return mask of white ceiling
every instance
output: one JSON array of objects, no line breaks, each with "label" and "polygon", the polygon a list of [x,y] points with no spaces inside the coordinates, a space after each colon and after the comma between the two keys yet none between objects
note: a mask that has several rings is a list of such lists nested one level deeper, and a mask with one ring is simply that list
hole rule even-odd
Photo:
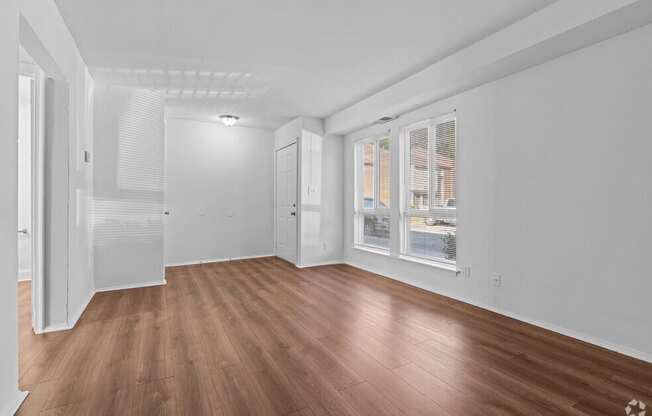
[{"label": "white ceiling", "polygon": [[406,1],[386,0],[237,0],[55,0],[96,80],[161,89],[169,95],[169,114],[176,116],[212,120],[220,113],[233,113],[241,116],[243,125],[273,128],[298,115],[325,117],[370,95],[462,48],[553,2],[553,0],[410,0]]}]

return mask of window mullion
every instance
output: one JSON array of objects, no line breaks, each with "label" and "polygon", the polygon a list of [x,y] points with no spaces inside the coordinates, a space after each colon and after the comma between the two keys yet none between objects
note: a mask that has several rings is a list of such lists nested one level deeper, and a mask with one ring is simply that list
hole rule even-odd
[{"label": "window mullion", "polygon": [[376,210],[379,206],[379,198],[380,194],[379,187],[379,163],[380,159],[379,154],[379,143],[378,139],[373,140],[374,150],[374,168],[373,177],[374,207]]},{"label": "window mullion", "polygon": [[428,209],[431,210],[433,206],[433,179],[435,175],[433,171],[433,161],[436,160],[435,145],[433,124],[428,124],[428,165],[427,169],[428,173],[428,187],[427,191],[428,199]]}]

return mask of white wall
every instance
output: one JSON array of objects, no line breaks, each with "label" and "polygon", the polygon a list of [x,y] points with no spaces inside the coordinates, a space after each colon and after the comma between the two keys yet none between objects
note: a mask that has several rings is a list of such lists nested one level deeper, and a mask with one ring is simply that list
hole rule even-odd
[{"label": "white wall", "polygon": [[94,141],[95,155],[94,159],[93,236],[95,286],[97,290],[103,290],[160,284],[164,282],[163,247],[164,157],[164,99],[162,94],[154,91],[119,87],[97,87],[94,98]]},{"label": "white wall", "polygon": [[334,262],[340,260],[342,256],[343,207],[342,203],[343,199],[342,187],[343,181],[343,138],[339,136],[324,136],[303,129],[299,146],[300,152],[300,220],[299,230],[300,234],[299,266],[305,267]]},{"label": "white wall", "polygon": [[[2,0],[0,9],[0,92],[0,146],[0,188],[7,197],[0,202],[0,273],[6,278],[0,279],[0,328],[3,338],[0,348],[0,414],[12,414],[23,395],[17,392],[17,313],[15,281],[17,270],[17,113],[17,89],[18,47],[22,21],[28,22],[49,51],[49,59],[60,66],[75,95],[81,95],[92,82],[77,50],[76,46],[53,1],[31,0]],[[67,304],[74,311],[83,301],[77,293],[92,294],[92,271],[82,266],[82,271],[69,274],[65,271],[49,284],[64,289],[70,296],[54,296],[46,303],[51,310],[51,324],[65,326],[69,325]],[[80,244],[76,245],[71,252],[78,250],[85,266],[91,256],[90,245],[82,243],[89,240],[90,230],[84,222],[80,227],[72,226],[70,236],[79,236]],[[79,102],[73,101],[70,106],[70,125],[82,127],[87,119]],[[77,146],[70,146],[70,152],[76,152],[78,146],[88,142],[89,138],[80,130],[74,129],[73,139]],[[85,177],[89,170],[71,171],[71,177]],[[76,270],[77,263],[74,256],[69,268]],[[78,187],[87,192],[92,192],[86,183]],[[71,200],[71,206],[77,211],[77,204]],[[86,218],[83,210],[79,212],[80,218]]]},{"label": "white wall", "polygon": [[271,131],[240,127],[228,128],[218,124],[187,120],[168,119],[166,129],[166,207],[170,214],[166,221],[165,240],[165,263],[169,265],[273,254],[273,157],[274,137]]},{"label": "white wall", "polygon": [[0,415],[11,414],[16,408],[23,396],[17,389],[18,373],[17,301],[16,290],[17,258],[17,140],[18,66],[18,28],[19,21],[18,2],[14,0],[3,0],[0,4],[0,89],[0,162],[0,188],[6,197],[0,199],[0,329],[3,338],[0,344]]},{"label": "white wall", "polygon": [[52,264],[46,265],[51,271],[46,276],[46,303],[45,318],[46,329],[60,329],[74,324],[93,294],[93,258],[89,206],[92,195],[92,166],[82,162],[83,150],[92,150],[92,98],[93,81],[73,39],[54,1],[30,0],[21,0],[19,4],[22,17],[20,31],[21,41],[29,53],[48,74],[57,78],[57,87],[63,95],[62,88],[67,87],[67,106],[57,102],[57,112],[66,113],[67,124],[57,127],[59,133],[66,135],[51,148],[57,158],[52,166],[54,172],[45,172],[53,196],[49,201],[55,205],[51,212],[50,224],[52,232],[50,245]]},{"label": "white wall", "polygon": [[[387,257],[353,249],[353,142],[379,131],[373,127],[347,136],[345,152],[345,257],[348,262],[423,288],[482,305],[652,362],[652,315],[649,310],[652,285],[647,257],[650,247],[652,200],[649,183],[652,174],[649,112],[652,107],[652,26],[647,26],[406,114],[391,125],[393,139],[392,198],[398,201],[398,128],[411,122],[457,110],[459,130],[458,266],[472,265],[472,278],[456,277],[453,272],[396,259],[398,247],[398,221],[392,221],[393,256]],[[504,286],[496,288],[488,283],[492,272],[502,273]],[[396,207],[392,218],[399,218]]]}]

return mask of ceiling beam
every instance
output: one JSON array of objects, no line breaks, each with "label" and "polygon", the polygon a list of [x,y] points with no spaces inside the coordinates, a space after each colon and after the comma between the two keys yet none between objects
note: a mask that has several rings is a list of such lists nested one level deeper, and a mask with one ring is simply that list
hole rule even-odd
[{"label": "ceiling beam", "polygon": [[325,131],[331,134],[344,134],[366,127],[381,117],[399,115],[520,71],[609,38],[648,24],[652,21],[652,0],[560,0],[519,21],[437,62],[423,70],[326,118]]}]

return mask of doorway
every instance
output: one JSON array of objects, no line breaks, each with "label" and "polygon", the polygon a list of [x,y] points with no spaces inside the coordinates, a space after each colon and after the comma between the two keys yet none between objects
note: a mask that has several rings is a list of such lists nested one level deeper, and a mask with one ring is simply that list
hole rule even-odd
[{"label": "doorway", "polygon": [[276,183],[275,187],[276,191],[275,199],[276,203],[276,240],[275,247],[277,256],[293,264],[296,264],[297,258],[297,155],[297,144],[294,143],[276,151],[275,169]]},{"label": "doorway", "polygon": [[19,314],[21,337],[28,338],[35,333],[43,333],[43,249],[44,245],[43,184],[42,174],[43,170],[43,132],[42,117],[44,110],[42,103],[44,92],[43,86],[45,77],[44,73],[27,52],[21,46],[20,53],[18,89],[17,180],[18,184],[17,213],[18,221],[17,238]]}]

